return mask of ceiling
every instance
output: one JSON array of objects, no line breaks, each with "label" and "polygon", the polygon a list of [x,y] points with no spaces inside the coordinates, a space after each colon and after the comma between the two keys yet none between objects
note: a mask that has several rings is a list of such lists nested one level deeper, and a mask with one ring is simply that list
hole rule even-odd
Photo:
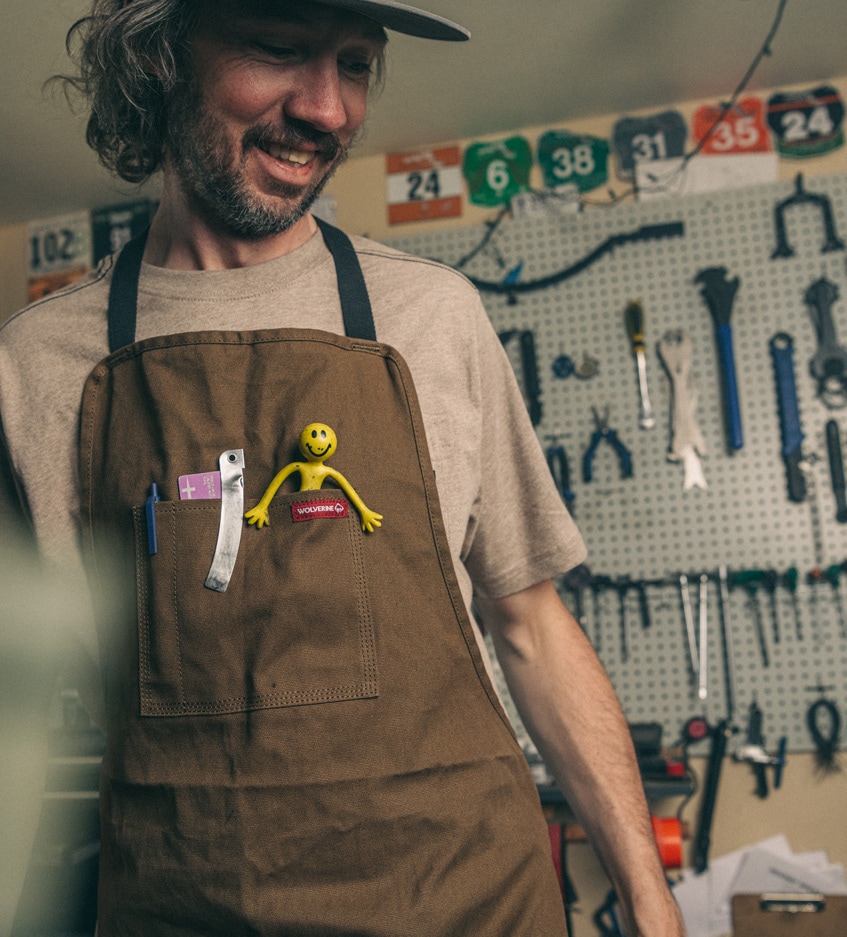
[{"label": "ceiling", "polygon": [[[757,54],[778,10],[778,0],[427,0],[420,4],[471,29],[470,43],[438,43],[391,35],[387,86],[374,104],[359,154],[395,151],[534,125],[566,125],[567,120],[590,115],[625,113],[677,101],[727,99]],[[86,9],[86,0],[4,0],[4,24],[0,36],[0,127],[5,145],[0,150],[0,226],[136,198],[140,190],[112,180],[84,144],[85,117],[71,115],[61,95],[46,95],[41,86],[49,75],[68,69],[63,40],[68,26]],[[806,83],[847,75],[847,0],[789,0],[776,38],[749,86],[752,90]]]}]

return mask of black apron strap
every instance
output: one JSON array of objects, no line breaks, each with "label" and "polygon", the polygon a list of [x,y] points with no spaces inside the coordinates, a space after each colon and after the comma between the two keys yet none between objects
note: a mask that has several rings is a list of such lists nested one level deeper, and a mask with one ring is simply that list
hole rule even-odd
[{"label": "black apron strap", "polygon": [[[345,333],[348,337],[371,340],[377,339],[368,292],[357,256],[350,240],[341,230],[315,218],[335,265]],[[109,351],[113,352],[135,341],[138,283],[147,234],[145,230],[124,246],[117,258],[113,271],[109,298],[108,321]]]},{"label": "black apron strap", "polygon": [[148,228],[129,241],[120,252],[115,262],[110,289],[108,316],[108,329],[109,351],[113,352],[135,341],[138,285],[141,264],[146,242]]},{"label": "black apron strap", "polygon": [[327,247],[333,257],[336,269],[345,333],[349,337],[376,341],[376,334],[368,292],[356,252],[348,236],[339,229],[315,217]]}]

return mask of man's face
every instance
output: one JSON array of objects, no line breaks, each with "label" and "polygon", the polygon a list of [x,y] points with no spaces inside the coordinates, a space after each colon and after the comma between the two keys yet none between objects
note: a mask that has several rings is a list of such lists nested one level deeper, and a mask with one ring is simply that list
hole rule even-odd
[{"label": "man's face", "polygon": [[302,1],[286,6],[278,0],[220,0],[202,5],[195,37],[192,43],[193,84],[176,92],[170,103],[167,171],[174,171],[190,208],[213,227],[241,238],[256,239],[285,232],[304,215],[336,168],[344,161],[355,135],[363,123],[372,70],[386,43],[381,27],[356,14]]}]

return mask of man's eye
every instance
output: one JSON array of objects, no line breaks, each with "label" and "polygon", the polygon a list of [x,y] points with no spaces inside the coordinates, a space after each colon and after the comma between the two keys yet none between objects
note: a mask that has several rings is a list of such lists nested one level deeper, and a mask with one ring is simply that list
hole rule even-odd
[{"label": "man's eye", "polygon": [[255,48],[265,54],[275,58],[285,58],[290,57],[297,53],[292,48],[271,45],[263,43],[255,43]]},{"label": "man's eye", "polygon": [[351,74],[362,77],[366,77],[370,75],[372,70],[372,66],[370,62],[366,61],[349,61],[347,62],[341,62],[343,68]]}]

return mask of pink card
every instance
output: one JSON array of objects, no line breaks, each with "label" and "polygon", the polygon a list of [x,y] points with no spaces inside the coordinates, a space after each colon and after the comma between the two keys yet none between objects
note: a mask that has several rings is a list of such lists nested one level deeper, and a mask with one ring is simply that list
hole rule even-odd
[{"label": "pink card", "polygon": [[221,483],[219,471],[183,475],[178,477],[179,495],[180,500],[215,499],[221,499]]}]

